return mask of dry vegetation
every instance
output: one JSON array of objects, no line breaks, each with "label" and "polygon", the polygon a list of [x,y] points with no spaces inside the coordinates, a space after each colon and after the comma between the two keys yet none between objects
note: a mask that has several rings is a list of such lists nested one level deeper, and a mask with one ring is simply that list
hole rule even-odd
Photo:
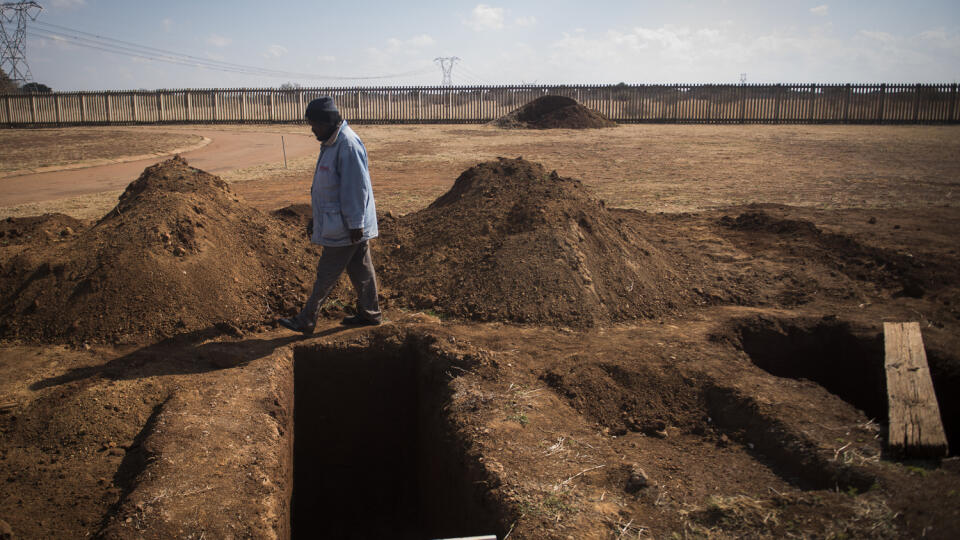
[{"label": "dry vegetation", "polygon": [[202,137],[186,132],[166,132],[147,129],[136,130],[113,128],[63,128],[65,129],[0,130],[0,175],[23,170],[81,164],[85,162],[106,160],[151,154],[164,154],[179,148],[189,148],[201,142]]}]

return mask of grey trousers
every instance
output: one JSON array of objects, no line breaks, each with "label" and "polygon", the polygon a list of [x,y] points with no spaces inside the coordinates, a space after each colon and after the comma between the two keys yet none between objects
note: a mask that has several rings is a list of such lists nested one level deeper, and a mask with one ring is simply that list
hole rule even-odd
[{"label": "grey trousers", "polygon": [[324,247],[318,263],[316,277],[312,292],[304,307],[295,319],[299,325],[311,328],[315,326],[323,302],[337,283],[345,269],[357,293],[356,312],[360,318],[374,322],[380,322],[382,317],[378,302],[376,277],[367,240],[357,244],[341,247]]}]

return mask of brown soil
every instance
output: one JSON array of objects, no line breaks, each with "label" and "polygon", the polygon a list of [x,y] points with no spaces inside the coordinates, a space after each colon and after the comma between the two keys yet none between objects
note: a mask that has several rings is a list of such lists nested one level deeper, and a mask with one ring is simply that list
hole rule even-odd
[{"label": "brown soil", "polygon": [[223,180],[188,166],[179,156],[148,168],[122,194],[116,208],[88,228],[75,225],[75,234],[61,234],[49,244],[26,246],[3,264],[0,292],[3,302],[1,335],[6,339],[37,340],[59,343],[142,342],[225,323],[243,328],[257,327],[276,314],[290,309],[312,274],[313,248],[296,239],[276,220],[244,204]]},{"label": "brown soil", "polygon": [[79,232],[86,226],[85,222],[61,213],[52,213],[43,215],[19,218],[8,218],[0,222],[0,240],[6,245],[27,245],[35,243],[49,243],[57,241],[60,237],[69,237]]},{"label": "brown soil", "polygon": [[523,159],[502,159],[477,165],[459,176],[450,190],[425,209],[385,223],[380,243],[383,254],[383,279],[404,306],[424,309],[431,308],[446,314],[478,320],[498,320],[546,324],[593,325],[597,322],[662,316],[689,302],[688,276],[680,260],[669,257],[645,240],[641,232],[605,208],[579,181],[567,179]]},{"label": "brown soil", "polygon": [[[268,327],[277,313],[296,308],[308,288],[316,255],[302,236],[309,208],[288,198],[289,177],[239,185],[265,210],[298,203],[268,214],[254,209],[218,179],[174,160],[144,173],[111,212],[93,224],[48,216],[2,223],[0,282],[8,332],[0,357],[0,516],[19,537],[285,537],[292,531],[299,536],[433,538],[495,533],[512,538],[756,537],[953,538],[960,534],[960,460],[902,460],[887,453],[882,321],[919,321],[952,452],[960,447],[960,309],[958,280],[960,213],[950,198],[958,157],[932,139],[899,169],[885,150],[877,168],[892,178],[923,178],[909,182],[874,179],[868,204],[838,208],[820,173],[790,177],[791,191],[808,195],[810,205],[720,204],[707,183],[685,195],[703,202],[696,212],[674,213],[610,208],[591,193],[594,186],[623,200],[649,200],[603,180],[630,167],[583,154],[576,167],[597,171],[576,181],[526,160],[500,159],[451,173],[434,204],[405,215],[381,217],[382,238],[373,242],[389,324],[375,329],[346,329],[325,318],[313,339]],[[372,139],[385,164],[376,183],[399,194],[410,140],[388,152],[390,141]],[[740,173],[739,197],[773,200],[774,174]],[[855,166],[829,145],[817,148],[835,170]],[[343,283],[330,308],[338,313],[352,294]],[[718,160],[709,173],[731,179],[738,172]],[[98,284],[68,302],[83,276]],[[80,314],[77,335],[63,330]],[[154,278],[173,294],[148,289]],[[430,169],[433,176],[454,165],[445,162]],[[551,138],[538,153],[556,152]]]},{"label": "brown soil", "polygon": [[532,101],[494,121],[494,125],[504,128],[539,129],[584,129],[613,127],[617,124],[600,113],[578,103],[573,99],[561,96],[547,95]]}]

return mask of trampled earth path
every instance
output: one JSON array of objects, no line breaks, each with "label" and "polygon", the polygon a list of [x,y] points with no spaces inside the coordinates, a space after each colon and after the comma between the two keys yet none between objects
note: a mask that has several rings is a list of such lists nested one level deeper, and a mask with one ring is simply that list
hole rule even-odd
[{"label": "trampled earth path", "polygon": [[[208,144],[181,153],[192,165],[214,174],[221,174],[227,171],[268,163],[283,162],[282,134],[288,161],[319,151],[319,143],[305,130],[305,134],[273,133],[258,131],[243,132],[222,130],[212,127],[175,127],[163,126],[164,131],[185,130],[211,140]],[[121,190],[146,167],[166,159],[171,154],[162,154],[135,160],[80,168],[75,165],[65,166],[60,170],[12,176],[0,179],[0,206],[9,206],[53,200],[113,190]]]}]

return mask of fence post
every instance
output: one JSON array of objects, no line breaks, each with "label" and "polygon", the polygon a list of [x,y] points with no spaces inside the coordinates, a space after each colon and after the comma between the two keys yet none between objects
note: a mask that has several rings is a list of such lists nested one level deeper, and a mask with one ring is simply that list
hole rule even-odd
[{"label": "fence post", "polygon": [[915,124],[919,123],[919,116],[921,97],[921,84],[917,83],[915,87],[915,99],[913,117],[913,123]]},{"label": "fence post", "polygon": [[112,117],[111,111],[110,94],[108,93],[103,97],[105,98],[106,118],[106,122],[107,124],[111,123]]},{"label": "fence post", "polygon": [[192,121],[192,95],[190,91],[186,91],[187,117],[187,122]]},{"label": "fence post", "polygon": [[158,124],[164,122],[163,109],[163,95],[161,92],[157,92],[156,95],[157,117]]},{"label": "fence post", "polygon": [[137,95],[136,91],[129,94],[131,99],[131,103],[132,121],[137,124],[138,118]]},{"label": "fence post", "polygon": [[61,123],[61,103],[60,94],[55,94],[55,108],[56,124],[59,126]]},{"label": "fence post", "polygon": [[241,122],[246,122],[246,111],[247,97],[247,93],[244,89],[241,94],[241,99],[240,118]]},{"label": "fence post", "polygon": [[745,84],[741,83],[738,89],[739,95],[739,124],[745,124],[745,101],[746,99]]},{"label": "fence post", "polygon": [[614,106],[613,89],[609,85],[607,89],[608,93],[606,101],[607,103],[607,107],[606,116],[612,120],[614,117]]},{"label": "fence post", "polygon": [[880,85],[879,98],[879,104],[877,116],[877,122],[882,124],[884,119],[885,97],[886,84],[884,83]]},{"label": "fence post", "polygon": [[674,87],[674,104],[673,119],[674,123],[678,123],[679,111],[679,103],[680,99],[679,90],[679,85],[675,84]]},{"label": "fence post", "polygon": [[304,108],[303,91],[298,89],[298,117],[303,114],[305,110]]},{"label": "fence post", "polygon": [[813,123],[814,119],[814,112],[816,100],[816,84],[810,84],[810,97],[808,107],[808,123]]},{"label": "fence post", "polygon": [[212,106],[213,110],[212,113],[213,121],[216,122],[218,121],[220,116],[219,113],[219,105],[218,94],[215,90],[211,91]]},{"label": "fence post", "polygon": [[85,94],[81,94],[80,97],[80,119],[81,123],[84,123],[86,118],[85,109],[86,109],[85,104]]},{"label": "fence post", "polygon": [[844,105],[843,119],[843,123],[848,125],[849,121],[849,112],[851,99],[852,89],[851,84],[847,82],[846,87]]},{"label": "fence post", "polygon": [[36,116],[37,118],[35,95],[31,93],[30,97],[31,113],[31,123],[36,123],[37,121]]},{"label": "fence post", "polygon": [[775,88],[775,100],[774,123],[779,125],[781,102],[782,86],[778,83]]},{"label": "fence post", "polygon": [[958,87],[957,83],[953,83],[951,86],[950,101],[948,117],[948,122],[954,122],[956,118],[954,118],[956,107],[957,87]]},{"label": "fence post", "polygon": [[11,125],[13,124],[12,114],[12,110],[10,102],[10,95],[4,95],[6,113],[7,115],[7,123]]}]

